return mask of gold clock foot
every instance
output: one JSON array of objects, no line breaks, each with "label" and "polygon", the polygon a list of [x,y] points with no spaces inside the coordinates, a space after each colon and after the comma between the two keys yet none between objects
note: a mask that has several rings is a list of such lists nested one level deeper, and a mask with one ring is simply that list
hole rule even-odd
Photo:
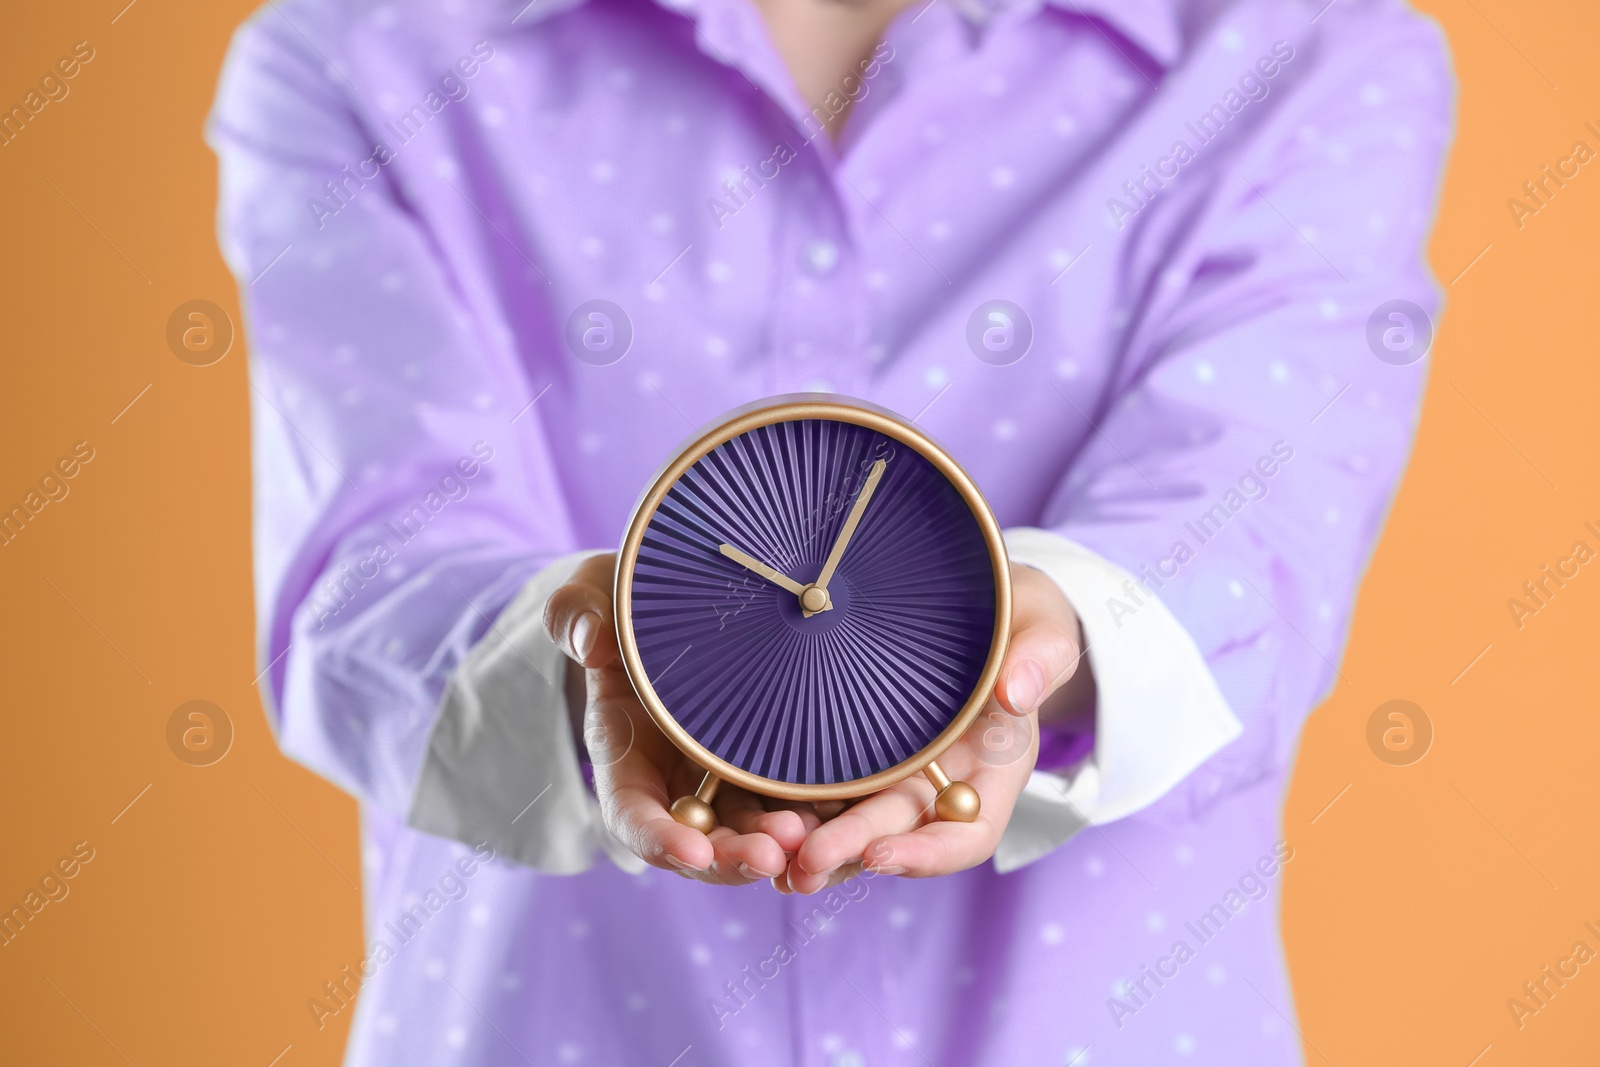
[{"label": "gold clock foot", "polygon": [[717,825],[715,813],[711,806],[694,795],[687,795],[675,801],[671,806],[670,810],[674,820],[681,824],[706,834],[710,833]]},{"label": "gold clock foot", "polygon": [[708,835],[718,824],[711,803],[721,782],[714,774],[707,772],[695,794],[678,798],[670,807],[674,821]]},{"label": "gold clock foot", "polygon": [[938,793],[935,804],[935,810],[940,819],[946,821],[974,822],[980,813],[981,804],[979,795],[975,789],[965,782],[954,781]]},{"label": "gold clock foot", "polygon": [[973,822],[977,819],[981,806],[979,794],[973,787],[964,782],[952,781],[936,761],[930,763],[925,770],[926,775],[938,791],[935,802],[935,813],[943,821]]}]

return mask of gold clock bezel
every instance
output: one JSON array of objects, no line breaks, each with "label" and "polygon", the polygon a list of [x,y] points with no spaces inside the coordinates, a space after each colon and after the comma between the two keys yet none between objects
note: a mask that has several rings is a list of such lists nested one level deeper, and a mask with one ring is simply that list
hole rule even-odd
[{"label": "gold clock bezel", "polygon": [[[618,556],[614,588],[614,613],[620,650],[629,679],[643,706],[663,733],[696,764],[726,781],[761,795],[790,800],[843,800],[869,795],[926,769],[967,730],[982,711],[996,683],[1009,639],[1011,612],[1010,564],[999,524],[975,483],[954,458],[922,431],[888,411],[868,403],[831,394],[775,397],[733,410],[680,448],[659,472],[634,509]],[[772,779],[741,769],[713,754],[688,733],[659,698],[643,666],[634,635],[631,600],[634,571],[644,532],[663,499],[686,471],[717,446],[759,427],[804,419],[826,419],[873,429],[913,449],[933,464],[958,491],[979,524],[992,563],[995,586],[995,625],[989,653],[974,690],[956,716],[930,743],[904,761],[867,777],[832,783],[791,783]]]}]

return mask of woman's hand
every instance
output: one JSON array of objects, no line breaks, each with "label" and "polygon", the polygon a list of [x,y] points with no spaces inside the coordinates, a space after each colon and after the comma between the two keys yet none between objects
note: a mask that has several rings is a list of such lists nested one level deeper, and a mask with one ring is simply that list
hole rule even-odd
[{"label": "woman's hand", "polygon": [[1050,577],[1027,566],[1013,566],[1013,610],[1011,640],[992,701],[967,732],[938,758],[948,776],[974,786],[982,800],[979,818],[971,823],[939,821],[933,814],[935,789],[921,773],[854,804],[807,835],[785,872],[773,882],[780,891],[811,893],[848,878],[865,867],[877,873],[921,877],[953,873],[980,864],[993,854],[1037,759],[1039,711],[1049,701],[1047,719],[1069,714],[1092,693],[1093,680],[1082,660],[1081,626],[1071,605]]},{"label": "woman's hand", "polygon": [[943,822],[933,817],[934,788],[921,774],[846,807],[841,803],[796,804],[759,797],[724,781],[714,803],[719,825],[708,836],[674,821],[668,808],[673,798],[693,793],[704,773],[663,735],[638,700],[619,656],[611,598],[614,554],[589,558],[551,598],[545,612],[546,629],[575,665],[583,668],[584,736],[595,771],[595,787],[609,831],[646,862],[710,883],[738,885],[769,877],[780,891],[812,893],[869,867],[878,873],[922,877],[951,873],[979,864],[992,855],[1037,757],[1039,709],[1051,717],[1070,711],[1092,691],[1092,677],[1082,668],[1081,630],[1075,612],[1051,579],[1029,567],[1013,567],[1013,632],[993,701],[966,734],[938,758],[945,772],[977,789],[983,809],[974,823]]},{"label": "woman's hand", "polygon": [[585,707],[583,732],[595,773],[595,787],[608,829],[645,862],[707,882],[736,885],[779,876],[809,830],[820,824],[815,814],[797,805],[769,811],[762,798],[724,782],[713,804],[720,825],[708,835],[677,823],[668,811],[672,799],[694,792],[704,772],[690,761],[662,734],[637,698],[619,655],[611,597],[615,557],[608,554],[590,558],[550,597],[545,614],[546,629],[574,664],[584,668]]}]

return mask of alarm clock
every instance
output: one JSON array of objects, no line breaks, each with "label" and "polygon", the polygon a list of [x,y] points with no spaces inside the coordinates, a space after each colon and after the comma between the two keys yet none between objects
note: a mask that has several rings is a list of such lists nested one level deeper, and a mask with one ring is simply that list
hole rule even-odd
[{"label": "alarm clock", "polygon": [[921,772],[937,789],[935,812],[941,819],[971,822],[980,812],[977,790],[946,775],[936,759],[970,727],[991,694],[1005,653],[1011,613],[1010,567],[999,526],[977,486],[950,455],[915,425],[875,405],[830,394],[781,396],[728,413],[673,454],[636,505],[619,553],[614,588],[615,619],[622,660],[639,699],[660,730],[706,773],[697,791],[671,804],[675,820],[707,833],[717,825],[711,803],[722,780],[764,796],[803,801],[846,800],[865,796]]}]

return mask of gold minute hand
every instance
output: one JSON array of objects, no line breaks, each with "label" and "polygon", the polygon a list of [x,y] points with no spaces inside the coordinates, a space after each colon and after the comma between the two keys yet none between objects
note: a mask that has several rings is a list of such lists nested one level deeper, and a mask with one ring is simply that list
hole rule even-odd
[{"label": "gold minute hand", "polygon": [[[825,592],[877,486],[886,468],[886,460],[879,459],[873,465],[848,515],[815,583],[815,587]],[[807,617],[816,612],[804,611]]]},{"label": "gold minute hand", "polygon": [[803,593],[805,587],[771,567],[730,544],[722,544],[718,546],[721,554],[797,596]]}]

